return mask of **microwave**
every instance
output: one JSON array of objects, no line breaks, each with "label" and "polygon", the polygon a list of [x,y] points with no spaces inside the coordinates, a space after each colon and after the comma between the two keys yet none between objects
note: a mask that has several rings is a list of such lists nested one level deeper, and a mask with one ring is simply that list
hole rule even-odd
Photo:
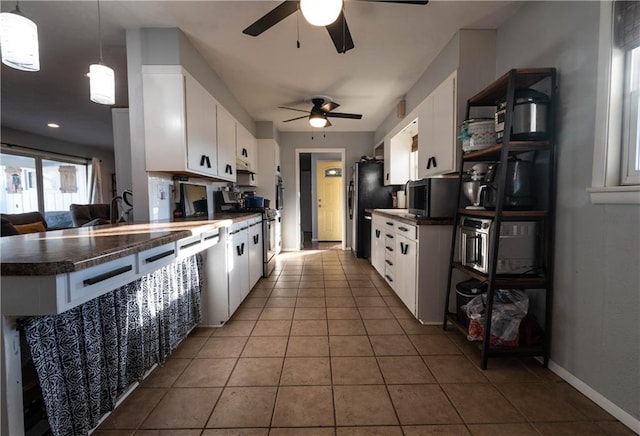
[{"label": "microwave", "polygon": [[407,201],[408,213],[414,215],[419,218],[453,218],[457,205],[457,184],[458,180],[454,178],[427,178],[419,180],[407,182]]}]

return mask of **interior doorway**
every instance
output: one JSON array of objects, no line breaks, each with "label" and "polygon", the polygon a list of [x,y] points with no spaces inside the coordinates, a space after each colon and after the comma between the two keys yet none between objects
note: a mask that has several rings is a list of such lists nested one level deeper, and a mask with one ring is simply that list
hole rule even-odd
[{"label": "interior doorway", "polygon": [[296,149],[296,179],[298,230],[298,242],[297,246],[301,249],[346,249],[345,200],[346,196],[345,167],[345,149]]}]

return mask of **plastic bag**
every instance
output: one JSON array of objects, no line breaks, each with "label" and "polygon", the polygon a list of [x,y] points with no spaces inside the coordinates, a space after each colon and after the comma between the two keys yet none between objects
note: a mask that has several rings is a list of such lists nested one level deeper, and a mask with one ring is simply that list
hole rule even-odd
[{"label": "plastic bag", "polygon": [[[525,292],[518,290],[510,289],[497,289],[494,296],[493,311],[491,321],[491,326],[490,345],[497,345],[517,347],[519,343],[519,330],[521,321],[527,315],[529,303],[529,299]],[[486,311],[487,294],[482,294],[469,301],[466,306],[467,315],[470,320],[467,338],[472,341],[482,341],[484,337],[484,327]]]}]

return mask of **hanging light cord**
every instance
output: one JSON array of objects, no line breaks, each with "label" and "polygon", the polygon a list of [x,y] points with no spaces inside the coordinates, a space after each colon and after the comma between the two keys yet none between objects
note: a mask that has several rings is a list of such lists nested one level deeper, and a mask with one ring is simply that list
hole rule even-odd
[{"label": "hanging light cord", "polygon": [[100,64],[104,64],[103,63],[102,39],[101,34],[102,34],[101,29],[101,15],[100,4],[99,0],[97,0],[98,12],[98,28],[99,48],[99,52]]}]

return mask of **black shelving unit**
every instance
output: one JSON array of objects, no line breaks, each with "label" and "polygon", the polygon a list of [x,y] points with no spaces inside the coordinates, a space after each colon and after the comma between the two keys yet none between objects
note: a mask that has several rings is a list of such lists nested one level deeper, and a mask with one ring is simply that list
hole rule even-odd
[{"label": "black shelving unit", "polygon": [[[466,116],[469,120],[473,108],[496,107],[498,101],[506,101],[504,132],[502,142],[484,149],[465,153],[460,162],[459,173],[458,204],[460,205],[465,164],[476,162],[501,162],[497,176],[498,188],[495,210],[457,209],[455,216],[456,229],[452,236],[443,325],[444,330],[450,324],[466,334],[467,328],[457,320],[456,312],[450,312],[449,307],[452,290],[453,271],[458,270],[470,277],[487,284],[487,302],[483,340],[477,343],[481,353],[481,368],[486,370],[489,357],[512,356],[541,356],[545,367],[548,363],[550,346],[553,289],[555,205],[557,161],[555,122],[556,116],[557,89],[555,68],[531,68],[527,69],[512,69],[479,93],[468,100]],[[491,323],[496,289],[524,289],[544,292],[544,340],[539,346],[500,347],[490,345]],[[538,223],[537,246],[538,267],[534,273],[504,275],[496,274],[501,223],[508,221],[534,221]],[[508,158],[524,154],[532,156],[534,161],[541,162],[542,173],[538,181],[545,185],[544,201],[539,201],[534,210],[503,210]],[[541,141],[512,141],[511,136],[516,90],[532,87],[541,88],[549,97],[546,140]],[[464,265],[456,259],[459,220],[465,216],[492,219],[495,229],[489,242],[489,253],[488,274],[484,274]]]}]

